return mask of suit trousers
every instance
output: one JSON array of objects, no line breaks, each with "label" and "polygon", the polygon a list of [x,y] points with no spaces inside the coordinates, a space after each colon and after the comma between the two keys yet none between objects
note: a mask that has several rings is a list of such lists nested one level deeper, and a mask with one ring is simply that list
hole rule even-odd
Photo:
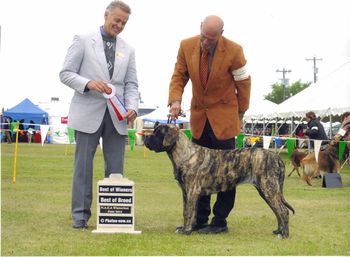
[{"label": "suit trousers", "polygon": [[86,133],[79,131],[75,131],[76,147],[75,154],[74,171],[72,187],[72,205],[71,209],[72,213],[72,217],[74,221],[78,221],[83,220],[87,222],[91,215],[91,208],[93,192],[93,161],[96,150],[99,143],[99,140],[102,136],[102,145],[104,160],[104,176],[108,178],[111,173],[116,173],[123,174],[125,149],[126,141],[126,136],[119,134],[113,124],[107,107],[103,120],[98,130],[94,133]]},{"label": "suit trousers", "polygon": [[[234,206],[235,196],[236,192],[236,188],[223,192],[218,192],[216,201],[213,208],[213,212],[214,216],[212,220],[211,224],[217,226],[226,226],[227,224],[226,219]],[[207,120],[202,134],[199,139],[192,139],[193,142],[199,145],[213,149],[235,149],[235,137],[227,140],[218,140],[215,135],[208,120]],[[211,197],[210,195],[206,195],[200,197],[198,201],[197,208],[197,216],[196,220],[197,224],[203,224],[208,222],[211,211],[210,205]]]}]

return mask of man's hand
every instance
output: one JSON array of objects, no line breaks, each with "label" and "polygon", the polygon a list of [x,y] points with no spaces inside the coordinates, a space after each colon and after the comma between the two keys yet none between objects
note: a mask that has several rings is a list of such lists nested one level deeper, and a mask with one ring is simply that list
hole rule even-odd
[{"label": "man's hand", "polygon": [[178,116],[180,112],[181,108],[180,101],[175,101],[171,103],[170,109],[169,111],[171,115],[171,120],[175,120],[178,119]]},{"label": "man's hand", "polygon": [[130,109],[125,115],[124,118],[125,119],[127,120],[127,124],[129,124],[129,122],[132,122],[136,119],[137,115],[135,110]]},{"label": "man's hand", "polygon": [[111,93],[111,89],[107,86],[107,82],[102,80],[91,80],[87,83],[86,87],[90,90],[95,90],[101,93],[105,93],[109,94]]}]

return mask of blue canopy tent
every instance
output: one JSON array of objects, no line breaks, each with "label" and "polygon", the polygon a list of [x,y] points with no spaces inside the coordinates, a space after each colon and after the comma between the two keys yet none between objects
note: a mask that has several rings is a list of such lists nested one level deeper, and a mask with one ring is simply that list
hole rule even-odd
[{"label": "blue canopy tent", "polygon": [[16,120],[19,121],[24,120],[23,123],[30,123],[31,119],[35,124],[48,124],[48,113],[43,110],[35,105],[27,98],[22,101],[22,102],[10,109],[4,112],[4,116],[10,117],[12,120]]}]

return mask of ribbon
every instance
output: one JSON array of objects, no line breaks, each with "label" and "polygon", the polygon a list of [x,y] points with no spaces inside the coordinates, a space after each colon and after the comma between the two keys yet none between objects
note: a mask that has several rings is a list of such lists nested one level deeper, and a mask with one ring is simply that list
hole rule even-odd
[{"label": "ribbon", "polygon": [[123,104],[117,96],[115,95],[116,91],[115,87],[113,85],[109,84],[106,85],[111,89],[111,92],[109,94],[103,93],[103,95],[110,103],[116,116],[119,121],[122,121],[127,112],[127,110],[124,106]]},{"label": "ribbon", "polygon": [[126,115],[127,111],[126,109],[120,101],[115,95],[114,97],[113,97],[107,100],[111,103],[111,104],[116,115],[118,120],[121,121],[123,120],[125,115]]}]

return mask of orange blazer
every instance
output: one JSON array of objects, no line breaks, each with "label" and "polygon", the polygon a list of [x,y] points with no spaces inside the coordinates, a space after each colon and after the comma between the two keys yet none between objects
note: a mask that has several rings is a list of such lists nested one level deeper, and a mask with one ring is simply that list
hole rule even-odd
[{"label": "orange blazer", "polygon": [[242,47],[236,43],[227,39],[223,36],[219,38],[211,64],[211,68],[206,89],[203,88],[200,81],[199,69],[200,59],[200,35],[181,41],[176,64],[170,83],[168,105],[177,100],[181,102],[184,89],[189,79],[192,81],[192,89],[191,112],[190,123],[192,134],[195,139],[199,139],[203,131],[206,119],[208,119],[216,137],[220,140],[224,140],[235,137],[240,131],[240,124],[239,113],[243,113],[248,109],[250,96],[251,80],[245,69],[246,61]]}]

